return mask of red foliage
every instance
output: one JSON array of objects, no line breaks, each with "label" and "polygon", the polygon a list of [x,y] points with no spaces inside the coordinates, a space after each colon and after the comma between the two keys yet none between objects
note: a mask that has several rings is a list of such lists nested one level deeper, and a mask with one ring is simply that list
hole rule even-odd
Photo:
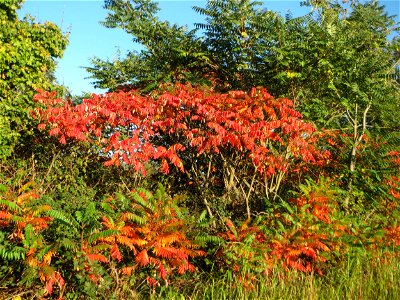
[{"label": "red foliage", "polygon": [[[107,217],[102,218],[103,230],[112,234],[101,235],[83,249],[90,262],[96,261],[104,263],[110,262],[105,256],[107,248],[111,258],[119,262],[124,259],[130,261],[133,255],[135,265],[129,266],[122,264],[121,272],[126,275],[130,275],[133,271],[151,267],[154,271],[155,278],[148,278],[148,283],[152,285],[158,283],[157,279],[165,280],[175,272],[181,275],[187,272],[194,272],[196,267],[188,261],[192,258],[206,255],[204,251],[199,249],[198,245],[191,241],[186,235],[187,228],[176,212],[175,199],[159,199],[155,200],[151,195],[149,200],[143,192],[134,192],[132,199],[132,212],[121,212],[114,221]],[[91,266],[87,263],[87,274],[94,275]],[[96,282],[99,278],[94,278]],[[137,201],[140,196],[141,200]]]},{"label": "red foliage", "polygon": [[[397,200],[400,198],[400,152],[398,151],[390,151],[387,155],[388,158],[392,165],[393,170],[395,171],[395,175],[393,175],[389,178],[386,181],[386,183],[389,187],[389,192],[392,197]],[[396,200],[396,207],[398,204]],[[392,209],[394,208],[393,206]]]},{"label": "red foliage", "polygon": [[[329,240],[326,235],[315,232],[309,229],[301,229],[287,230],[283,236],[279,239],[274,239],[265,235],[260,227],[254,225],[249,227],[246,221],[240,227],[236,228],[232,222],[228,220],[227,224],[228,230],[218,235],[225,239],[225,245],[217,253],[217,259],[221,260],[223,266],[230,268],[238,275],[239,280],[247,280],[252,277],[257,273],[267,275],[277,262],[282,261],[285,268],[307,273],[313,272],[322,275],[320,264],[326,262],[327,260],[322,253],[329,253],[333,251],[328,245]],[[247,287],[251,288],[251,284]]]},{"label": "red foliage", "polygon": [[53,286],[56,285],[58,286],[60,290],[62,289],[65,283],[64,280],[59,272],[52,272],[51,274],[47,276],[46,281],[46,285],[45,289],[47,294],[52,294],[53,292]]},{"label": "red foliage", "polygon": [[[35,189],[32,189],[33,182],[28,182],[19,189],[17,193],[9,189],[0,194],[0,226],[4,227],[12,233],[8,235],[9,242],[17,245],[21,242],[26,249],[26,258],[24,262],[27,266],[36,270],[39,278],[44,283],[46,294],[52,294],[54,285],[58,286],[61,291],[64,285],[64,280],[59,272],[50,267],[52,258],[56,255],[56,251],[47,245],[41,233],[44,229],[48,228],[53,219],[43,214],[52,208],[48,205],[37,205],[32,201],[40,196]],[[29,226],[32,230],[27,230]]]},{"label": "red foliage", "polygon": [[386,228],[385,231],[385,237],[386,243],[390,246],[400,246],[400,226],[391,226],[393,227]]},{"label": "red foliage", "polygon": [[227,228],[228,226],[228,230],[219,234],[219,236],[223,238],[226,241],[235,243],[238,242],[242,242],[251,235],[254,235],[256,241],[260,243],[266,242],[266,238],[264,234],[261,229],[257,226],[248,226],[248,221],[242,223],[242,225],[238,228],[237,229],[231,220],[227,220],[226,223]]},{"label": "red foliage", "polygon": [[310,213],[321,221],[327,223],[331,223],[330,214],[332,213],[331,208],[332,195],[331,195],[329,190],[314,189],[307,194],[295,199],[292,199],[291,202],[295,203],[297,207],[301,208],[307,205],[305,211]]},{"label": "red foliage", "polygon": [[131,164],[138,171],[145,173],[144,163],[150,160],[158,160],[161,164],[161,170],[165,173],[169,172],[169,162],[181,171],[185,170],[180,153],[189,149],[199,156],[205,153],[219,153],[225,149],[230,149],[245,154],[260,173],[269,176],[279,171],[287,171],[291,160],[296,159],[308,163],[317,163],[321,155],[314,145],[313,133],[316,128],[302,120],[301,114],[294,110],[292,101],[285,99],[275,99],[263,88],[254,88],[248,93],[241,91],[233,91],[226,94],[222,94],[177,84],[171,91],[142,97],[136,91],[126,92],[110,93],[83,100],[83,104],[75,105],[68,101],[57,99],[54,93],[43,92],[35,96],[36,101],[43,103],[45,107],[36,111],[35,115],[42,119],[38,129],[48,128],[49,135],[58,136],[60,143],[66,143],[68,139],[93,143],[108,157],[107,165]]},{"label": "red foliage", "polygon": [[322,275],[322,271],[318,266],[319,263],[326,262],[326,259],[319,254],[322,252],[331,252],[331,250],[326,243],[326,236],[322,234],[318,234],[307,230],[299,230],[287,237],[289,238],[280,241],[276,240],[273,241],[270,246],[272,250],[270,254],[273,259],[284,260],[284,267],[307,273],[315,272],[318,274]]}]

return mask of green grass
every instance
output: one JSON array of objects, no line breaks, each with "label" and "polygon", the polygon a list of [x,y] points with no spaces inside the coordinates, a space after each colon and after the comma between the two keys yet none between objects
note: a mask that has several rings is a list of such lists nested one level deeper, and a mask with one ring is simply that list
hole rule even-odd
[{"label": "green grass", "polygon": [[318,299],[366,299],[377,300],[400,299],[400,258],[393,258],[385,262],[362,258],[354,258],[343,262],[327,271],[324,276],[294,272],[275,271],[267,277],[259,278],[254,282],[255,288],[251,290],[245,288],[240,284],[226,276],[219,278],[201,280],[193,285],[189,283],[179,291],[174,286],[170,286],[152,295],[153,299],[260,299],[307,299],[311,300]]},{"label": "green grass", "polygon": [[[400,300],[400,257],[385,259],[381,259],[360,257],[344,260],[328,269],[323,276],[312,274],[307,274],[279,269],[275,269],[267,276],[259,276],[252,281],[254,289],[246,289],[237,279],[228,274],[220,275],[214,278],[207,277],[211,274],[196,274],[185,277],[178,277],[167,286],[159,287],[157,291],[152,291],[144,281],[134,289],[127,283],[122,290],[105,290],[97,295],[96,299],[111,299],[126,300],[147,299],[156,300],[160,299],[173,300],[224,300],[271,299],[293,300],[300,299],[315,300],[319,299],[324,300],[347,299],[362,300]],[[15,295],[36,294],[22,289],[11,291],[0,290],[0,299],[13,300]],[[64,299],[90,299],[82,295],[69,295]],[[22,299],[37,299],[31,297],[27,298],[22,297]]]}]

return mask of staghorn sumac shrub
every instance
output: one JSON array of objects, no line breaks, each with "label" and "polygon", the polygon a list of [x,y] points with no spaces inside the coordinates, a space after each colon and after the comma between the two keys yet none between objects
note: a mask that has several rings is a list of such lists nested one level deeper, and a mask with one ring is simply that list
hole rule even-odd
[{"label": "staghorn sumac shrub", "polygon": [[237,226],[229,219],[225,222],[226,230],[219,233],[218,235],[223,241],[215,254],[215,258],[216,264],[223,273],[229,272],[242,283],[245,287],[250,289],[254,288],[257,279],[257,275],[266,275],[273,264],[266,258],[269,251],[267,243],[267,237],[258,225],[254,224],[250,224],[247,220],[238,226]]},{"label": "staghorn sumac shrub", "polygon": [[8,287],[25,285],[31,288],[33,293],[37,293],[37,295],[52,295],[55,286],[59,291],[63,289],[64,285],[64,280],[60,273],[52,264],[53,257],[57,254],[54,245],[46,239],[45,231],[51,224],[53,220],[48,214],[51,209],[50,205],[42,204],[36,200],[39,198],[40,194],[35,187],[35,183],[32,181],[25,184],[16,191],[13,190],[11,186],[0,184],[0,257],[3,267],[12,266],[8,275],[14,278],[15,282]]},{"label": "staghorn sumac shrub", "polygon": [[261,277],[256,275],[267,276],[277,268],[282,267],[286,270],[292,270],[307,273],[323,274],[327,267],[331,265],[339,255],[348,251],[348,246],[340,239],[350,232],[342,220],[336,219],[336,212],[338,208],[337,192],[331,180],[322,178],[318,183],[310,181],[300,187],[300,192],[288,203],[283,202],[260,215],[251,223],[247,221],[236,225],[229,219],[226,223],[226,230],[217,235],[224,240],[216,254],[216,260],[221,269],[231,271],[247,288],[252,288],[251,282]]},{"label": "staghorn sumac shrub", "polygon": [[128,297],[129,291],[133,291],[145,281],[153,289],[158,286],[168,284],[176,276],[196,271],[196,267],[192,262],[193,258],[205,256],[205,252],[191,239],[190,230],[194,222],[187,214],[185,210],[179,207],[180,196],[170,197],[160,184],[154,193],[142,188],[126,193],[117,193],[99,202],[89,202],[84,210],[78,210],[70,215],[59,212],[52,212],[52,216],[58,220],[62,221],[63,230],[58,232],[61,271],[68,274],[66,280],[69,287],[68,293],[81,293],[91,298],[100,297],[111,290],[115,297]]},{"label": "staghorn sumac shrub", "polygon": [[[138,189],[127,195],[118,194],[113,198],[108,199],[103,206],[107,208],[108,213],[102,216],[102,229],[89,238],[85,251],[89,260],[105,263],[116,262],[116,267],[122,276],[136,274],[143,272],[148,275],[146,279],[150,286],[159,285],[160,281],[167,282],[168,278],[175,274],[181,275],[187,272],[196,272],[196,267],[189,261],[193,258],[204,256],[205,252],[193,241],[188,236],[190,225],[184,212],[178,205],[179,196],[171,198],[166,195],[163,187],[159,185],[154,194],[144,189]],[[91,274],[91,278],[96,281],[99,279]],[[90,266],[87,264],[87,269],[90,274]]]},{"label": "staghorn sumac shrub", "polygon": [[220,234],[225,241],[216,256],[222,268],[231,270],[241,280],[248,280],[257,278],[257,274],[267,276],[272,270],[278,266],[282,266],[287,269],[308,273],[314,272],[322,275],[323,272],[321,267],[328,262],[327,256],[333,251],[328,245],[334,244],[333,239],[326,234],[315,232],[307,228],[302,229],[298,228],[289,228],[280,236],[268,236],[260,226],[253,225],[247,227],[246,223],[242,223],[240,227],[236,228],[230,224],[229,230]]},{"label": "staghorn sumac shrub", "polygon": [[17,193],[0,184],[0,258],[3,263],[2,269],[17,265],[12,274],[13,278],[9,286],[17,294],[20,289],[29,288],[29,293],[50,298],[69,296],[76,294],[91,298],[126,297],[145,281],[153,289],[158,286],[168,284],[177,276],[196,271],[197,267],[193,263],[194,258],[207,255],[192,238],[190,231],[195,224],[194,219],[189,217],[186,211],[179,207],[180,196],[169,197],[160,184],[154,193],[141,188],[126,194],[116,194],[99,202],[87,201],[85,207],[70,211],[55,210],[45,203],[49,198],[42,199],[34,188],[34,182],[23,186]]},{"label": "staghorn sumac shrub", "polygon": [[388,222],[387,226],[384,229],[384,233],[383,237],[380,241],[380,246],[384,245],[388,246],[393,250],[399,251],[400,241],[400,201],[400,151],[396,150],[391,150],[386,154],[386,158],[388,162],[390,167],[391,173],[389,173],[385,181],[385,183],[388,189],[388,198],[385,204],[387,210],[386,214]]},{"label": "staghorn sumac shrub", "polygon": [[47,129],[49,134],[58,137],[60,143],[65,143],[69,140],[90,143],[99,154],[105,158],[105,165],[131,165],[136,171],[146,174],[146,162],[156,162],[164,175],[177,170],[182,173],[180,183],[183,187],[192,184],[192,190],[197,191],[212,217],[212,206],[206,199],[217,197],[228,203],[238,202],[246,207],[247,217],[251,216],[251,200],[264,197],[272,200],[276,198],[288,172],[302,173],[309,164],[322,165],[329,155],[328,151],[321,151],[316,147],[315,128],[310,124],[303,121],[300,113],[295,110],[292,102],[288,99],[275,99],[263,88],[253,88],[250,92],[234,91],[222,94],[210,90],[197,88],[187,85],[177,84],[173,86],[164,86],[157,92],[144,96],[137,91],[109,93],[83,100],[82,104],[74,105],[71,101],[56,98],[55,94],[44,92],[37,94],[35,100],[43,104],[42,109],[37,109],[34,113],[40,120],[39,129]]},{"label": "staghorn sumac shrub", "polygon": [[[387,157],[390,163],[390,166],[392,170],[392,174],[390,174],[386,180],[386,184],[389,188],[389,193],[393,200],[396,200],[395,201],[400,199],[400,151],[390,151],[387,153]],[[392,206],[399,206],[394,203],[392,203],[392,205],[391,209],[396,208]]]}]

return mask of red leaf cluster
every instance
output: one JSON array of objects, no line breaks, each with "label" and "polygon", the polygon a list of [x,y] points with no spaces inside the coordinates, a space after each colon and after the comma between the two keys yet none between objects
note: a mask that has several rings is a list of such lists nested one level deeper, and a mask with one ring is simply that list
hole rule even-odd
[{"label": "red leaf cluster", "polygon": [[[39,196],[35,189],[31,189],[34,182],[29,182],[24,185],[16,192],[9,189],[0,194],[0,226],[11,232],[8,238],[11,243],[16,244],[23,243],[26,250],[25,264],[31,268],[35,269],[40,279],[45,285],[45,292],[49,295],[53,293],[53,289],[56,284],[61,291],[64,285],[64,280],[59,272],[55,271],[51,266],[52,258],[56,255],[56,251],[46,245],[45,240],[41,234],[50,224],[53,219],[43,214],[52,208],[48,205],[37,205],[31,200],[39,198]],[[26,229],[31,226],[31,231]],[[31,241],[26,243],[27,240]]]},{"label": "red leaf cluster", "polygon": [[326,258],[321,255],[322,252],[331,252],[331,249],[327,245],[325,235],[312,232],[305,230],[300,230],[295,232],[292,236],[287,239],[283,239],[282,241],[274,240],[270,246],[272,250],[270,254],[273,258],[284,261],[284,267],[307,273],[315,272],[322,275],[322,270],[318,267],[318,263],[326,262]]},{"label": "red leaf cluster", "polygon": [[143,96],[134,91],[128,92],[108,93],[100,96],[94,95],[89,99],[84,99],[81,104],[74,105],[69,101],[57,99],[55,94],[45,92],[36,95],[34,99],[44,104],[44,108],[36,110],[35,114],[41,119],[40,129],[47,128],[49,135],[57,136],[61,144],[71,140],[89,142],[98,147],[98,151],[109,158],[106,165],[118,165],[122,163],[132,165],[138,171],[145,173],[144,163],[154,159],[160,161],[162,172],[168,173],[170,163],[181,171],[185,170],[181,153],[185,151],[191,151],[199,156],[205,153],[219,153],[228,149],[244,154],[260,173],[269,176],[279,171],[287,171],[291,161],[298,159],[307,163],[316,163],[321,153],[316,149],[312,135],[315,129],[312,125],[303,121],[300,113],[294,110],[292,101],[285,99],[275,99],[263,88],[254,88],[248,93],[241,91],[233,91],[225,94],[194,88],[188,85],[176,84],[170,91]]},{"label": "red leaf cluster", "polygon": [[333,250],[328,246],[328,237],[308,229],[298,229],[291,231],[287,231],[281,239],[272,239],[264,234],[260,227],[253,225],[249,227],[246,221],[239,227],[235,227],[231,221],[227,221],[228,231],[219,234],[226,242],[223,248],[218,251],[217,257],[222,260],[222,263],[232,268],[234,272],[242,276],[244,272],[259,272],[263,274],[268,274],[277,261],[282,261],[285,268],[307,273],[315,272],[319,274],[323,274],[318,264],[328,261],[321,253],[329,253]]},{"label": "red leaf cluster", "polygon": [[[132,200],[132,207],[136,211],[119,213],[115,221],[103,215],[102,222],[104,232],[112,232],[112,234],[100,235],[89,245],[84,250],[90,263],[96,261],[104,263],[110,262],[105,255],[107,251],[111,258],[119,262],[124,259],[130,261],[133,254],[134,260],[134,265],[129,266],[122,264],[121,272],[126,275],[130,275],[133,271],[148,267],[155,270],[156,279],[149,277],[148,282],[151,286],[157,283],[157,278],[166,281],[169,275],[175,273],[182,274],[196,271],[195,266],[188,261],[195,257],[204,256],[205,252],[199,249],[199,246],[190,240],[186,235],[187,229],[183,221],[179,218],[175,212],[174,203],[175,199],[153,202],[148,199],[145,194],[134,192],[135,196]],[[86,272],[90,275],[94,275],[88,263]],[[140,197],[141,201],[134,201],[135,197]],[[139,217],[142,221],[138,222]]]}]

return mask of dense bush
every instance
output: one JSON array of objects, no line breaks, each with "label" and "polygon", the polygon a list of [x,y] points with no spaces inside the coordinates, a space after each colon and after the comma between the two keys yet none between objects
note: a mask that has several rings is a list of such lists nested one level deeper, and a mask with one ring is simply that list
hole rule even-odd
[{"label": "dense bush", "polygon": [[[339,4],[327,1],[307,1],[314,9],[312,14],[295,19],[256,9],[257,3],[232,0],[210,1],[205,8],[194,8],[206,16],[204,39],[198,39],[195,32],[156,19],[157,5],[148,1],[105,1],[110,13],[105,24],[110,27],[122,26],[147,48],[116,64],[97,61],[92,71],[102,85],[116,91],[72,101],[55,92],[41,91],[33,97],[33,86],[51,90],[53,63],[47,60],[60,56],[66,39],[53,24],[44,26],[17,19],[15,12],[21,2],[10,0],[0,5],[0,17],[12,30],[0,35],[10,45],[11,34],[22,30],[31,32],[38,51],[47,51],[42,64],[34,64],[41,72],[18,66],[0,77],[0,116],[13,121],[0,131],[0,167],[0,298],[17,299],[25,297],[46,299],[128,299],[156,297],[232,298],[289,296],[305,297],[320,291],[322,297],[333,297],[325,282],[347,287],[334,296],[376,296],[378,291],[389,298],[398,295],[400,231],[400,148],[397,119],[390,116],[398,107],[398,39],[389,42],[386,36],[393,30],[394,22],[376,2]],[[53,43],[44,48],[36,30],[55,31]],[[10,56],[0,47],[0,64],[9,67]],[[27,87],[21,84],[18,72],[29,73]],[[17,116],[7,109],[14,98],[19,110]],[[345,9],[349,4],[351,11],[348,16]],[[382,282],[373,282],[376,275]]]},{"label": "dense bush", "polygon": [[[252,282],[263,276],[268,277],[276,267],[313,274],[323,274],[346,256],[352,257],[361,251],[384,251],[385,255],[396,256],[400,242],[398,197],[399,151],[388,152],[381,160],[391,169],[385,176],[373,214],[366,211],[369,206],[363,205],[352,215],[342,198],[348,194],[341,186],[341,177],[325,178],[331,167],[329,160],[341,159],[323,149],[327,144],[339,147],[340,136],[318,131],[303,121],[287,99],[276,100],[262,89],[254,89],[248,94],[240,91],[224,94],[178,85],[166,92],[145,97],[133,92],[112,94],[85,100],[77,105],[47,93],[36,95],[43,108],[36,110],[35,116],[41,120],[40,129],[49,128],[49,134],[59,140],[43,139],[40,144],[59,142],[60,157],[54,156],[49,170],[39,170],[25,163],[17,173],[32,174],[32,180],[23,185],[25,179],[3,176],[0,219],[3,232],[0,255],[5,262],[4,273],[17,261],[20,267],[7,275],[22,279],[16,287],[10,280],[4,283],[8,288],[30,287],[31,294],[72,298],[74,294],[97,298],[107,296],[129,298],[145,280],[152,291],[183,280],[191,280],[189,274],[180,279],[178,275],[198,271],[228,274],[249,289],[257,287]],[[154,194],[138,186],[145,184],[143,180],[126,182],[132,172],[140,172],[150,187],[153,180],[163,180],[175,197],[169,197],[162,186],[155,188]],[[112,188],[96,187],[105,180],[114,180],[106,172],[113,164],[121,169],[120,180],[125,184]],[[233,178],[237,185],[230,189],[226,168],[237,172]],[[52,182],[44,189],[46,178],[54,178],[68,185],[56,187]],[[181,182],[174,179],[181,175],[193,190],[183,191]],[[231,199],[246,205],[226,205],[218,210],[220,203]],[[98,160],[97,169],[87,170],[87,165],[93,159]],[[309,179],[316,170],[320,170],[318,180]],[[277,183],[292,191],[279,191]],[[297,177],[297,187],[287,180]],[[84,148],[95,154],[86,156]],[[76,162],[67,167],[71,158]],[[383,208],[390,203],[390,210]],[[188,208],[198,208],[189,212]]]}]

